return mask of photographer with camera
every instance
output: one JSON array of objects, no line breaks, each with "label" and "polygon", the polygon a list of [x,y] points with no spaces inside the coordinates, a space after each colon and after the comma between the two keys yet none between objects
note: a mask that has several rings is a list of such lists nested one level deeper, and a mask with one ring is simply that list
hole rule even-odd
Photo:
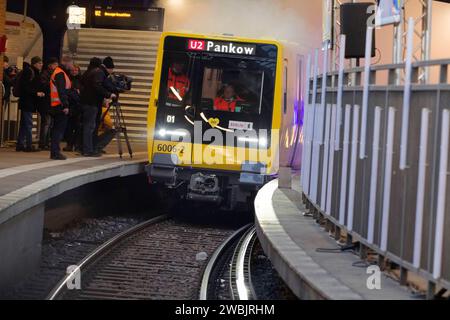
[{"label": "photographer with camera", "polygon": [[[131,90],[133,79],[124,75],[112,73],[108,76],[105,86],[116,94],[116,98],[111,101],[105,101],[102,111],[101,119],[99,125],[98,136],[95,145],[95,151],[105,153],[104,148],[113,140],[114,136],[118,136],[118,143],[120,146],[120,135],[116,135],[122,133],[127,141],[127,145],[130,146],[127,133],[126,132],[126,127],[119,101],[119,94],[126,92]],[[111,120],[110,112],[114,114],[114,121]],[[119,154],[121,153],[121,149],[119,145]],[[129,147],[130,151],[131,153],[131,147]]]},{"label": "photographer with camera", "polygon": [[[98,58],[94,57],[91,60],[87,71],[83,75],[81,81],[82,85],[81,96],[83,126],[83,146],[82,155],[86,157],[99,157],[103,154],[94,151],[94,137],[96,140],[96,132],[101,116],[101,110],[104,99],[116,99],[117,95],[113,93],[111,89],[106,87],[107,79],[109,72],[107,68],[111,66],[110,61],[106,61],[108,65],[102,65],[102,61]],[[112,67],[114,67],[113,62]]]}]

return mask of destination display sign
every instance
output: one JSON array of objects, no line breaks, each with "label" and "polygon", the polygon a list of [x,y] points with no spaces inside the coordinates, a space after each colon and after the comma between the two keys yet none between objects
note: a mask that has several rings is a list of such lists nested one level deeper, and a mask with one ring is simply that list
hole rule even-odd
[{"label": "destination display sign", "polygon": [[162,31],[164,22],[164,8],[154,8],[140,9],[132,8],[110,7],[104,7],[96,6],[91,17],[91,23],[92,27],[99,28],[124,29],[137,30]]},{"label": "destination display sign", "polygon": [[231,42],[227,42],[208,40],[188,39],[188,43],[187,46],[188,50],[193,51],[202,51],[218,53],[222,53],[242,55],[249,55],[253,56],[256,55],[256,45],[239,43]]}]

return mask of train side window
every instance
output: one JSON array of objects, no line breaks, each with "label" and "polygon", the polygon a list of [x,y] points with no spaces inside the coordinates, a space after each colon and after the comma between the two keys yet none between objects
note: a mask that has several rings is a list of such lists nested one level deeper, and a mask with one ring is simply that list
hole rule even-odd
[{"label": "train side window", "polygon": [[262,106],[262,95],[264,84],[264,71],[252,71],[240,69],[209,67],[205,67],[202,87],[201,108],[205,111],[209,110],[236,113],[261,114]]}]

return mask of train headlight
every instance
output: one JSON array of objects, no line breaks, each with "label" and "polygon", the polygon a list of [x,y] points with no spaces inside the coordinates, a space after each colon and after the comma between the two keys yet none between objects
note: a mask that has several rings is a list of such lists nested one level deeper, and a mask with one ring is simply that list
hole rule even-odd
[{"label": "train headlight", "polygon": [[160,131],[159,129],[159,136],[164,137],[165,137],[167,132],[166,131],[165,129],[161,129]]}]

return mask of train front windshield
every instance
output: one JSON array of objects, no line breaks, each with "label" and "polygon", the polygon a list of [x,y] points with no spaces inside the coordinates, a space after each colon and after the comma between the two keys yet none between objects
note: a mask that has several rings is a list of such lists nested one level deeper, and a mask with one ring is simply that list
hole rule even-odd
[{"label": "train front windshield", "polygon": [[[203,132],[213,127],[227,132],[252,130],[257,132],[262,129],[269,131],[272,124],[275,81],[278,50],[276,45],[210,41],[169,36],[165,41],[156,127],[157,133],[162,127],[166,133],[178,130],[188,130],[193,137],[195,122],[201,122]],[[172,137],[157,137],[161,140],[170,140]]]},{"label": "train front windshield", "polygon": [[264,82],[264,71],[251,71],[239,69],[218,67],[205,67],[203,79],[201,101],[201,111],[218,111],[236,113],[246,113],[260,115],[262,110]]}]

